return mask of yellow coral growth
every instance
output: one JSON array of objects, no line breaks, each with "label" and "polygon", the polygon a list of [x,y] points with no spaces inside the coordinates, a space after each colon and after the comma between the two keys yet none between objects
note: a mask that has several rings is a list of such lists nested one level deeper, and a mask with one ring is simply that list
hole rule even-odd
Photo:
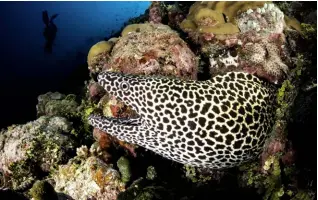
[{"label": "yellow coral growth", "polygon": [[192,30],[196,30],[197,26],[196,25],[193,21],[186,19],[185,20],[184,19],[180,25],[180,27],[184,30],[188,30],[188,29]]},{"label": "yellow coral growth", "polygon": [[104,170],[103,168],[100,168],[98,169],[94,172],[93,179],[98,185],[98,186],[102,188],[109,184],[114,178],[112,173]]},{"label": "yellow coral growth", "polygon": [[289,27],[291,27],[298,31],[300,33],[302,33],[302,30],[300,22],[295,18],[291,17],[289,17],[285,15],[284,17],[286,25]]},{"label": "yellow coral growth", "polygon": [[232,34],[239,33],[239,28],[231,23],[226,23],[224,24],[219,24],[215,26],[209,27],[200,27],[199,31],[202,33],[206,33],[221,34]]},{"label": "yellow coral growth", "polygon": [[87,61],[89,64],[93,62],[95,56],[97,56],[99,54],[103,53],[107,53],[111,50],[112,46],[112,43],[110,42],[105,41],[101,41],[97,43],[90,48],[87,58]]},{"label": "yellow coral growth", "polygon": [[150,28],[149,27],[147,24],[131,24],[129,25],[128,25],[122,30],[121,35],[124,36],[128,35],[131,32],[138,32],[143,31]]},{"label": "yellow coral growth", "polygon": [[112,38],[111,38],[107,41],[112,43],[113,43],[113,44],[117,42],[119,39],[119,38],[114,37]]},{"label": "yellow coral growth", "polygon": [[255,9],[259,7],[263,7],[264,5],[267,1],[213,1],[211,2],[197,2],[192,5],[190,9],[190,14],[199,12],[201,9],[205,9],[207,8],[211,10],[217,11],[217,12],[225,14],[227,17],[229,22],[235,23],[235,18],[239,13],[247,11],[249,9]]},{"label": "yellow coral growth", "polygon": [[201,8],[194,16],[194,21],[197,23],[195,24],[202,25],[200,24],[204,25],[203,22],[204,20],[205,22],[207,18],[210,19],[212,24],[214,25],[221,24],[225,23],[225,21],[222,13],[217,11],[212,10],[208,8]]},{"label": "yellow coral growth", "polygon": [[240,13],[245,12],[250,9],[255,9],[261,7],[263,7],[266,2],[264,1],[215,1],[211,2],[197,2],[192,5],[189,10],[189,13],[186,19],[182,22],[180,27],[186,32],[191,32],[193,31],[199,33],[210,33],[218,35],[228,35],[235,34],[240,32],[238,27],[236,23],[236,18]]},{"label": "yellow coral growth", "polygon": [[244,12],[248,10],[249,9],[254,9],[260,7],[261,7],[267,2],[263,1],[214,1],[210,2],[197,2],[192,5],[189,11],[189,16],[192,17],[196,13],[200,12],[201,9],[209,9],[221,13],[225,14],[228,18],[230,22],[234,22],[234,18],[240,13],[238,12]]}]

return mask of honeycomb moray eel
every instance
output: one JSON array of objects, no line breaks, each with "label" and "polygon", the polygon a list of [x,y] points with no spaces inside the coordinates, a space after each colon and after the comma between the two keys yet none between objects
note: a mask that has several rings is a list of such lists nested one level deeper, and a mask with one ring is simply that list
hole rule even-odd
[{"label": "honeycomb moray eel", "polygon": [[103,72],[98,75],[98,82],[109,93],[133,108],[140,116],[135,119],[126,119],[106,117],[98,114],[89,115],[89,123],[96,128],[100,129],[121,140],[139,145],[171,160],[192,166],[215,169],[234,167],[260,154],[274,121],[274,103],[275,93],[270,85],[254,76],[246,73],[238,72],[229,72],[224,75],[219,75],[207,81],[193,81],[160,77],[154,77],[122,74],[113,72]]}]

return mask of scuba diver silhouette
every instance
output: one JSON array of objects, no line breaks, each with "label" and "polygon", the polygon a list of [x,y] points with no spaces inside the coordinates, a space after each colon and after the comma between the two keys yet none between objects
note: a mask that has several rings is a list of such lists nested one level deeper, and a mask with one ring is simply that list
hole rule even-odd
[{"label": "scuba diver silhouette", "polygon": [[43,34],[46,40],[45,46],[44,47],[44,51],[47,53],[52,53],[52,48],[54,41],[56,37],[57,27],[53,22],[53,21],[58,15],[59,14],[55,14],[50,17],[52,18],[49,18],[48,13],[46,10],[42,12],[42,19],[45,25],[46,25],[44,30]]}]

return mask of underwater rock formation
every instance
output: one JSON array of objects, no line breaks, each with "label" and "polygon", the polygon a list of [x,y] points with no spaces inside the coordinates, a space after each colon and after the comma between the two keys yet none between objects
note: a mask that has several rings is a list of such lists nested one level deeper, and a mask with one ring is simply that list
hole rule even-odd
[{"label": "underwater rock formation", "polygon": [[[220,41],[225,42],[228,40],[235,39],[240,30],[236,24],[234,19],[236,16],[239,10],[242,12],[259,6],[265,4],[262,2],[203,2],[196,2],[190,7],[188,16],[180,25],[182,30],[188,33],[192,40],[195,42],[205,46],[207,42],[208,43]],[[224,18],[223,13],[225,16]]]},{"label": "underwater rock formation", "polygon": [[37,111],[37,115],[38,117],[43,116],[60,116],[68,118],[69,117],[73,117],[77,115],[78,110],[77,110],[79,105],[78,104],[75,100],[76,96],[71,94],[69,95],[65,95],[57,92],[51,93],[53,92],[49,92],[45,94],[43,94],[38,96],[38,103],[36,107]]},{"label": "underwater rock formation", "polygon": [[116,200],[119,193],[124,190],[125,184],[121,180],[120,173],[113,169],[112,166],[105,163],[101,160],[90,153],[87,149],[87,147],[82,147],[77,150],[77,157],[72,158],[66,165],[61,165],[58,170],[53,176],[55,183],[55,191],[63,193],[69,195],[71,198],[81,200],[91,199],[91,198],[99,200]]},{"label": "underwater rock formation", "polygon": [[97,73],[101,71],[107,63],[109,58],[109,52],[110,52],[113,45],[113,42],[109,41],[101,41],[97,43],[90,48],[87,58],[88,67],[90,72],[93,73]]},{"label": "underwater rock formation", "polygon": [[75,143],[71,138],[64,134],[71,131],[72,127],[70,123],[64,118],[55,116],[51,117],[43,116],[36,120],[23,125],[13,125],[6,131],[2,131],[0,135],[0,169],[6,174],[12,177],[11,180],[12,188],[16,189],[24,187],[33,182],[40,174],[44,172],[48,173],[52,169],[65,162],[70,158],[71,154],[75,147]]},{"label": "underwater rock formation", "polygon": [[91,81],[88,85],[88,89],[89,97],[91,101],[96,101],[103,97],[105,94],[105,90],[97,83],[93,81]]},{"label": "underwater rock formation", "polygon": [[265,35],[273,33],[282,33],[285,25],[284,16],[283,12],[275,5],[270,3],[270,4],[265,3],[263,7],[259,7],[252,9],[250,9],[243,13],[237,16],[237,24],[239,28],[241,33],[249,32],[250,31],[254,31],[262,35],[266,34]]},{"label": "underwater rock formation", "polygon": [[260,77],[264,78],[273,83],[281,82],[285,78],[288,73],[289,69],[288,64],[290,65],[290,58],[283,54],[284,50],[283,48],[285,40],[285,36],[282,34],[272,34],[267,37],[253,37],[252,35],[248,35],[251,37],[245,37],[244,41],[241,47],[241,50],[239,54],[239,64],[243,69],[243,70],[256,75]]},{"label": "underwater rock formation", "polygon": [[149,22],[156,24],[157,23],[161,23],[162,21],[162,17],[164,16],[164,12],[163,5],[161,2],[156,1],[152,1],[152,2],[149,8]]},{"label": "underwater rock formation", "polygon": [[[285,43],[285,37],[283,30],[288,28],[284,15],[280,9],[275,4],[260,2],[208,2],[202,3],[196,2],[190,9],[187,19],[182,22],[181,27],[195,42],[201,45],[201,49],[210,61],[212,76],[230,71],[244,71],[266,79],[273,83],[282,82],[289,69],[289,59]],[[291,24],[297,24],[296,20]]]},{"label": "underwater rock formation", "polygon": [[148,75],[153,74],[178,77],[186,79],[196,79],[198,63],[196,57],[185,42],[179,37],[178,33],[174,31],[167,25],[146,23],[147,24],[134,24],[126,26],[122,32],[122,36],[114,46],[111,53],[111,58],[107,70],[110,69],[114,71],[118,71],[131,74],[144,74]]}]

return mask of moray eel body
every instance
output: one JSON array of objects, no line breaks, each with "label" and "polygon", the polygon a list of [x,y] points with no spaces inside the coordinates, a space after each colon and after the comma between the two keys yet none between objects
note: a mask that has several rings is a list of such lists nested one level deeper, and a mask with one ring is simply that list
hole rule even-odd
[{"label": "moray eel body", "polygon": [[109,93],[133,108],[139,114],[139,118],[133,119],[122,119],[106,117],[96,114],[89,116],[89,121],[91,125],[116,137],[120,140],[139,145],[154,152],[174,161],[191,166],[216,169],[234,167],[258,155],[261,151],[273,124],[274,98],[272,89],[264,82],[249,74],[240,72],[230,72],[224,75],[219,75],[208,81],[188,81],[159,77],[149,77],[133,75],[125,75],[113,72],[103,72],[98,75],[98,82]]}]

